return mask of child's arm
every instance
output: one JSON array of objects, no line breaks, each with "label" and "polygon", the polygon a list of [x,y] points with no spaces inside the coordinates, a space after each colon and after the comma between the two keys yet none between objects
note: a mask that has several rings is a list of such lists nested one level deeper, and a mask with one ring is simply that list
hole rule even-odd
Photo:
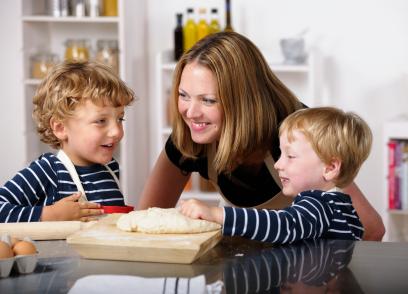
[{"label": "child's arm", "polygon": [[[13,178],[0,188],[0,223],[11,222],[33,222],[43,220],[70,220],[75,219],[88,220],[88,218],[102,213],[98,204],[81,204],[74,202],[73,198],[80,198],[77,196],[70,196],[59,201],[55,201],[55,195],[57,195],[57,178],[56,173],[49,162],[47,158],[44,157],[31,163],[30,166],[17,173]],[[45,215],[42,215],[45,208]]]},{"label": "child's arm", "polygon": [[[38,167],[31,165],[30,167],[23,170],[18,173],[2,187],[0,189],[0,223],[11,222],[26,222],[39,221],[43,207],[40,203],[44,203],[47,195],[51,193],[51,187],[45,184],[37,174]],[[33,182],[37,180],[38,186]]]},{"label": "child's arm", "polygon": [[182,203],[180,210],[183,214],[193,218],[198,218],[217,222],[223,225],[223,235],[230,236],[242,236],[249,239],[280,244],[289,243],[302,239],[317,238],[327,231],[330,225],[331,214],[330,209],[325,203],[313,198],[302,200],[292,206],[282,210],[260,210],[252,208],[214,207],[210,207],[198,200],[189,200]]},{"label": "child's arm", "polygon": [[78,200],[81,196],[81,192],[79,192],[62,199],[49,206],[45,206],[42,211],[41,217],[41,221],[56,221],[73,220],[90,221],[95,219],[95,216],[102,214],[103,212],[100,208],[100,204],[96,203],[88,202],[78,202]]}]

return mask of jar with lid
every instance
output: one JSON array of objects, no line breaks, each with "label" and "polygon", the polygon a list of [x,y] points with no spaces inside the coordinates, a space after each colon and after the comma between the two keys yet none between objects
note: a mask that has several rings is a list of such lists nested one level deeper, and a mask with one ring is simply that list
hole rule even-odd
[{"label": "jar with lid", "polygon": [[97,51],[95,59],[96,61],[104,64],[112,68],[115,73],[119,75],[119,61],[118,44],[117,40],[108,40],[102,39],[97,41]]},{"label": "jar with lid", "polygon": [[86,39],[67,39],[65,43],[65,60],[70,61],[80,62],[84,62],[89,60],[89,41]]},{"label": "jar with lid", "polygon": [[39,52],[35,54],[30,57],[31,73],[31,78],[40,79],[44,78],[54,65],[56,65],[59,61],[59,59],[57,55],[49,52],[43,51],[45,52]]}]

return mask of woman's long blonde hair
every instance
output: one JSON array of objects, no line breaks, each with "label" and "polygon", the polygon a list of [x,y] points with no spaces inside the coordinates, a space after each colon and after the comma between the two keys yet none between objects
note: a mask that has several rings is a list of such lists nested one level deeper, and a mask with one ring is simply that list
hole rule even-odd
[{"label": "woman's long blonde hair", "polygon": [[180,79],[185,66],[194,62],[206,67],[214,74],[217,85],[217,95],[224,113],[224,120],[218,145],[213,164],[215,169],[219,173],[232,171],[237,164],[243,162],[248,156],[262,152],[262,154],[271,149],[273,142],[278,142],[278,131],[279,123],[289,114],[300,108],[301,104],[295,96],[273,73],[257,47],[247,38],[237,33],[231,32],[221,32],[207,37],[199,41],[185,54],[181,58],[176,67],[174,75],[172,97],[172,108],[174,113],[172,138],[174,143],[184,156],[194,158],[201,154],[206,154],[209,146],[196,143],[192,141],[189,129],[177,109]]}]

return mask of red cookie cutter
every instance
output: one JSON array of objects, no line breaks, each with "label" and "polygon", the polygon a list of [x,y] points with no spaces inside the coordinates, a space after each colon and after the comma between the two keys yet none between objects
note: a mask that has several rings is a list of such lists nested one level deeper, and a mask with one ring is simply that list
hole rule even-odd
[{"label": "red cookie cutter", "polygon": [[101,206],[105,214],[114,213],[128,213],[134,210],[134,207],[132,206]]}]

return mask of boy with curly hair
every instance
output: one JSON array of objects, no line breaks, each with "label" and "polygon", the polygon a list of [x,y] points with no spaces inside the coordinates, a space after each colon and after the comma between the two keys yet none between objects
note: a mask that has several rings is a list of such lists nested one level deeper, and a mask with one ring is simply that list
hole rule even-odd
[{"label": "boy with curly hair", "polygon": [[27,167],[19,172],[0,189],[0,222],[22,222],[76,220],[88,221],[103,213],[101,205],[124,206],[124,199],[119,186],[119,164],[112,156],[124,134],[123,126],[125,107],[131,104],[134,99],[134,92],[107,67],[98,63],[86,62],[84,63],[62,63],[54,67],[40,85],[33,99],[34,106],[33,115],[41,141],[58,150],[57,154],[45,153]]}]

